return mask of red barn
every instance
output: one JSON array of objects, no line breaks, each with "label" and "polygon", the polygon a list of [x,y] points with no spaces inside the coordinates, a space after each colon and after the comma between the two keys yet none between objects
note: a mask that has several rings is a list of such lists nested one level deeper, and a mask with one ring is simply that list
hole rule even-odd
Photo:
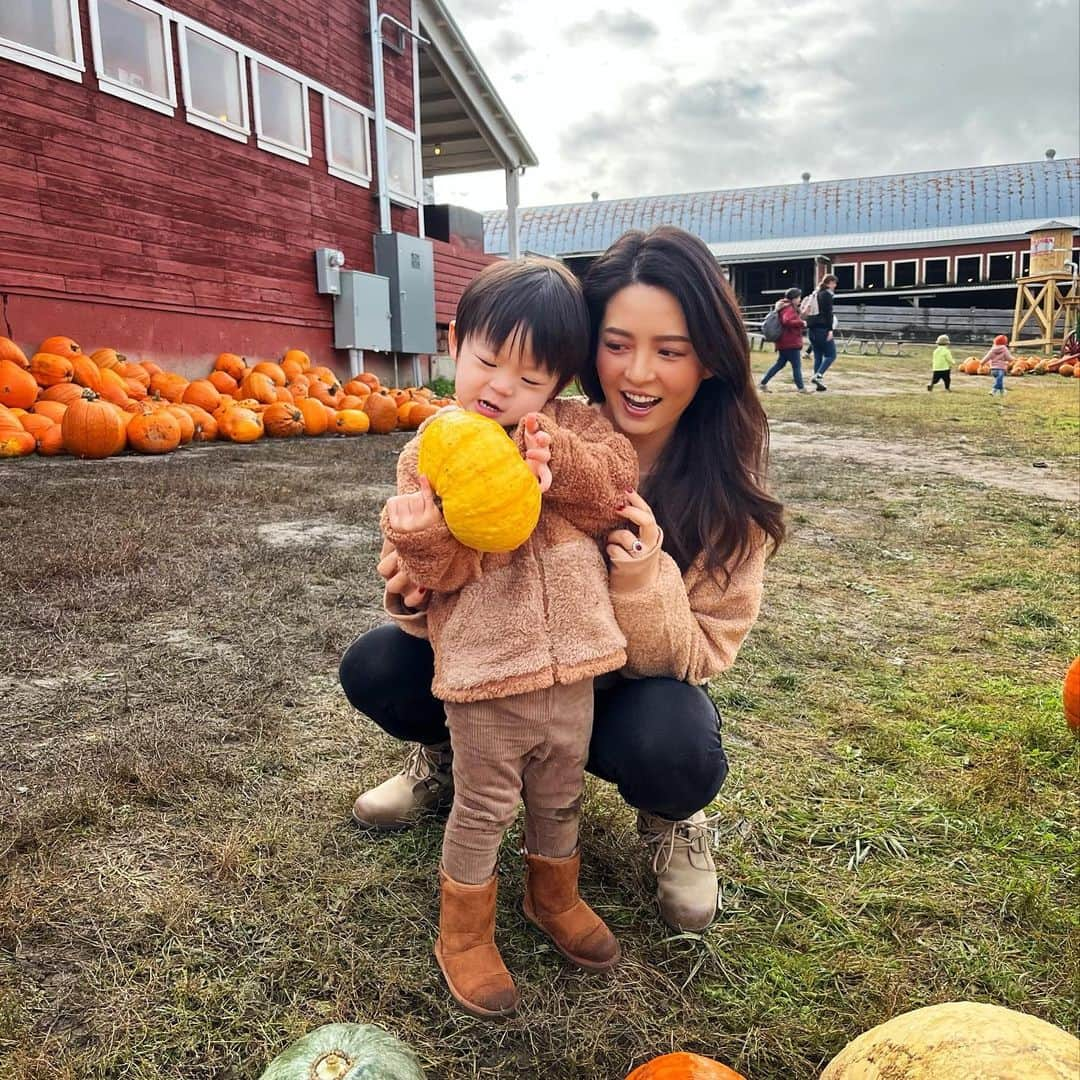
[{"label": "red barn", "polygon": [[[463,287],[487,260],[481,243],[453,234],[424,238],[424,179],[454,171],[505,169],[512,217],[518,172],[537,162],[440,0],[228,0],[39,0],[0,7],[0,332],[31,349],[52,333],[72,336],[88,347],[111,346],[190,374],[204,371],[221,350],[262,357],[296,346],[343,371],[366,362],[377,369],[434,349],[436,319],[446,324]],[[380,278],[357,277],[356,320],[391,332],[375,355],[335,324],[340,306],[315,268],[319,248],[342,252],[345,269]],[[406,298],[392,288],[399,250],[431,278]]]}]

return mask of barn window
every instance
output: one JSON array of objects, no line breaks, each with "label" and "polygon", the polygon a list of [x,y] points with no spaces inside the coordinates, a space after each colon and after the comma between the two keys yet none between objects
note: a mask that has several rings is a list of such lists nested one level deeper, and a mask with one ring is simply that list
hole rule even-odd
[{"label": "barn window", "polygon": [[26,0],[22,3],[0,3],[0,56],[75,81],[80,81],[84,66],[78,16],[78,0]]},{"label": "barn window", "polygon": [[886,267],[884,262],[877,263],[864,263],[862,267],[862,285],[864,289],[881,289],[885,287],[886,277],[885,273]]},{"label": "barn window", "polygon": [[391,197],[409,204],[416,204],[420,201],[417,189],[416,145],[414,137],[411,132],[387,121],[387,182]]},{"label": "barn window", "polygon": [[1030,269],[1031,255],[1030,250],[1021,253],[1021,269],[1020,276],[1025,277],[1030,274]]},{"label": "barn window", "polygon": [[830,272],[838,279],[837,291],[852,291],[855,287],[855,268],[854,264],[840,264],[832,267]]},{"label": "barn window", "polygon": [[208,31],[182,25],[179,36],[183,87],[189,122],[245,143],[249,134],[247,88],[242,56],[238,48]]},{"label": "barn window", "polygon": [[988,255],[988,278],[990,282],[1011,282],[1013,277],[1013,253],[1001,253]]},{"label": "barn window", "polygon": [[266,61],[261,59],[253,61],[254,110],[258,145],[263,149],[305,164],[310,161],[311,149],[306,84]]},{"label": "barn window", "polygon": [[980,254],[971,256],[958,256],[956,260],[956,282],[961,285],[970,284],[979,284],[981,277],[982,258]]},{"label": "barn window", "polygon": [[168,11],[150,0],[90,0],[91,27],[95,57],[95,69],[102,90],[172,116],[176,102],[172,63],[172,49]]},{"label": "barn window", "polygon": [[331,175],[364,186],[369,186],[371,175],[369,120],[370,114],[359,106],[324,93],[324,125],[326,132],[326,149],[328,169]]},{"label": "barn window", "polygon": [[917,260],[905,260],[893,262],[893,287],[910,287],[916,285],[917,273]]},{"label": "barn window", "polygon": [[923,261],[923,273],[924,283],[929,286],[947,285],[949,274],[949,260],[946,256],[941,258],[928,258]]}]

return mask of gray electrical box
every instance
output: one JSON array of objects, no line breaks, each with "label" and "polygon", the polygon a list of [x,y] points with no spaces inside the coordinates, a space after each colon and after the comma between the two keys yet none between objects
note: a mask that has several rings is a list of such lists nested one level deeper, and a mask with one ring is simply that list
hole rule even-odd
[{"label": "gray electrical box", "polygon": [[376,272],[390,281],[391,347],[396,352],[429,354],[435,352],[435,295],[432,245],[428,240],[401,233],[379,234],[374,237]]},{"label": "gray electrical box", "polygon": [[337,249],[321,248],[314,252],[315,257],[317,280],[317,291],[321,294],[340,295],[340,270],[345,264],[344,253]]},{"label": "gray electrical box", "polygon": [[334,348],[382,351],[391,351],[391,305],[388,278],[378,275],[342,270],[340,274],[340,293],[334,297]]}]

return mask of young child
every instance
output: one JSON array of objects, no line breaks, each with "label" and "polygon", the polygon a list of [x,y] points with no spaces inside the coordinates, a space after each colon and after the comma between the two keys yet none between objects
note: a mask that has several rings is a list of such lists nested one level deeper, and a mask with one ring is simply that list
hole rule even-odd
[{"label": "young child", "polygon": [[983,358],[983,362],[989,362],[994,382],[991,392],[992,396],[1005,396],[1004,379],[1013,358],[1008,348],[1008,338],[1004,335],[997,335],[993,340],[993,345]]},{"label": "young child", "polygon": [[932,376],[931,383],[927,385],[927,390],[931,391],[937,382],[942,381],[947,392],[951,390],[951,368],[954,361],[949,347],[951,343],[949,337],[943,334],[936,339],[936,347],[932,356]]},{"label": "young child", "polygon": [[637,481],[637,460],[630,443],[585,403],[556,397],[587,361],[589,318],[578,281],[559,262],[535,258],[490,264],[465,290],[449,333],[459,407],[495,419],[513,436],[544,491],[540,520],[530,539],[513,552],[481,554],[459,543],[448,530],[426,480],[417,474],[419,436],[406,445],[398,461],[398,495],[389,499],[382,515],[383,534],[397,552],[399,570],[430,595],[426,624],[434,655],[433,694],[444,702],[453,755],[454,800],[445,833],[440,871],[441,909],[435,953],[451,993],[466,1011],[481,1017],[508,1015],[517,1007],[517,991],[494,942],[497,850],[522,796],[526,807],[524,852],[527,866],[525,913],[570,961],[588,970],[606,970],[620,959],[619,943],[578,894],[578,819],[593,713],[593,678],[625,664],[625,640],[614,618],[600,542],[623,522],[616,513]]}]

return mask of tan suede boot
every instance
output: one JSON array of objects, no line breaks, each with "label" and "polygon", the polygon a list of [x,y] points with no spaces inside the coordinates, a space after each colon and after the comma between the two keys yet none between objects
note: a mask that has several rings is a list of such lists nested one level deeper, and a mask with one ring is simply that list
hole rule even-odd
[{"label": "tan suede boot", "polygon": [[580,850],[565,858],[551,858],[525,853],[527,869],[526,888],[523,908],[527,919],[547,934],[561,954],[576,965],[590,971],[604,971],[614,966],[620,959],[621,951],[617,940],[601,919],[578,895]]},{"label": "tan suede boot", "polygon": [[450,804],[453,798],[452,753],[449,741],[429,746],[417,743],[399,773],[359,796],[355,801],[352,812],[353,819],[360,825],[381,830],[400,830],[412,825],[424,813]]},{"label": "tan suede boot", "polygon": [[517,990],[494,941],[497,875],[478,885],[460,883],[451,878],[440,868],[441,901],[439,934],[433,950],[452,995],[467,1012],[482,1019],[513,1014],[519,1002]]},{"label": "tan suede boot", "polygon": [[657,879],[657,897],[662,917],[669,926],[680,931],[702,931],[713,921],[718,907],[719,885],[716,870],[709,844],[709,822],[703,810],[682,821],[673,821],[639,810],[637,830],[653,851],[652,865]]}]

